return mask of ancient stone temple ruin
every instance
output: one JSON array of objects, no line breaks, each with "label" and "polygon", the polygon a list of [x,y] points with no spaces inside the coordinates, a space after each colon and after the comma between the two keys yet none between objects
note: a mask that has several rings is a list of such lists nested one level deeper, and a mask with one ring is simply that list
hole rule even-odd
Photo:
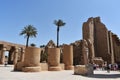
[{"label": "ancient stone temple ruin", "polygon": [[[105,25],[101,22],[100,17],[95,17],[97,18],[90,17],[87,21],[83,23],[82,32],[83,30],[83,38],[80,40],[74,42],[69,45],[63,44],[58,48],[57,49],[55,44],[51,39],[46,46],[40,48],[32,47],[25,48],[25,46],[23,45],[15,44],[7,42],[1,41],[0,42],[0,64],[4,64],[5,60],[5,52],[8,51],[9,55],[7,60],[9,64],[14,64],[14,70],[28,72],[35,72],[48,70],[46,71],[52,71],[69,70],[75,69],[76,73],[75,71],[75,74],[93,74],[92,65],[90,64],[97,64],[101,65],[105,62],[113,64],[114,63],[120,63],[120,40],[117,35],[108,30]],[[76,66],[77,65],[79,66]],[[75,68],[74,67],[75,65]]]},{"label": "ancient stone temple ruin", "polygon": [[107,29],[105,25],[101,22],[100,17],[95,17],[97,18],[89,18],[88,21],[83,24],[83,39],[90,40],[93,46],[94,54],[93,52],[94,57],[101,57],[103,60],[108,62],[109,63],[120,63],[120,58],[119,58],[115,56],[120,56],[120,45],[119,47],[120,42],[119,38],[116,36],[118,35],[116,35]]},{"label": "ancient stone temple ruin", "polygon": [[115,63],[120,63],[120,41],[117,35],[113,33],[109,30],[107,29],[105,25],[101,22],[100,17],[97,17],[95,18],[92,17],[88,19],[87,22],[84,22],[83,25],[82,29],[83,33],[83,40],[78,40],[80,41],[76,41],[73,43],[70,44],[73,45],[74,60],[72,61],[74,61],[74,65],[83,64],[84,60],[83,62],[83,56],[84,58],[82,51],[83,41],[84,40],[86,40],[88,45],[88,53],[89,53],[88,55],[89,63],[96,63],[97,61],[97,65],[99,62],[100,66],[103,62],[112,63],[112,64]]},{"label": "ancient stone temple ruin", "polygon": [[[7,61],[8,61],[9,64],[16,64],[18,60],[19,61],[23,61],[24,59],[24,52],[25,46],[24,45],[16,44],[8,42],[0,41],[0,64],[4,64],[6,60]],[[8,58],[5,57],[5,52],[8,52]]]}]

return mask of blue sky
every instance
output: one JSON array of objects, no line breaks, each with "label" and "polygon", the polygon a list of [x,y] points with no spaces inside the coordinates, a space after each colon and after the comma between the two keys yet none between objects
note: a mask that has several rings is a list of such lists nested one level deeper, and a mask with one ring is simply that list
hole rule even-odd
[{"label": "blue sky", "polygon": [[89,17],[95,17],[99,16],[101,17],[101,21],[105,24],[107,28],[119,36],[120,34],[120,0],[0,0],[0,41],[4,41],[16,43],[21,44],[25,44],[26,40],[24,37],[25,36],[19,36],[19,34],[23,28],[24,27],[29,24],[34,25],[34,27],[36,27],[38,31],[38,34],[36,38],[30,38],[30,42],[28,43],[35,43],[39,48],[39,46],[44,44],[46,45],[49,40],[53,40],[56,44],[56,27],[53,23],[54,20],[62,19],[66,24],[65,26],[60,28],[60,44],[66,43],[67,44],[74,42],[74,41],[82,39],[82,26],[83,22],[86,22]]}]

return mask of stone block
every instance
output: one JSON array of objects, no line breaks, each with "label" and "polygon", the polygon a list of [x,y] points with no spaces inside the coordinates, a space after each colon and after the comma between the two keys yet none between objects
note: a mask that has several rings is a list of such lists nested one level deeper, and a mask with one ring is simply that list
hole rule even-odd
[{"label": "stone block", "polygon": [[48,71],[48,64],[46,63],[41,63],[41,70],[44,71]]},{"label": "stone block", "polygon": [[87,69],[85,65],[76,65],[74,68],[74,74],[81,75],[87,75]]},{"label": "stone block", "polygon": [[60,66],[63,71],[65,68],[64,66],[66,65],[64,63],[60,63]]},{"label": "stone block", "polygon": [[22,71],[23,65],[24,67],[23,62],[19,62],[15,64],[14,67],[14,71]]},{"label": "stone block", "polygon": [[79,75],[92,75],[93,73],[93,66],[89,64],[87,65],[76,65],[74,68],[74,74]]}]

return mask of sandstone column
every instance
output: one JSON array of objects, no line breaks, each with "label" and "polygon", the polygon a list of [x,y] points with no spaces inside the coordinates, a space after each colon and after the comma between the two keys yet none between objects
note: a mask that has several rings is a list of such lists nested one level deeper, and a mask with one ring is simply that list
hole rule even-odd
[{"label": "sandstone column", "polygon": [[60,63],[60,49],[58,48],[48,48],[48,63],[49,67],[48,70],[51,71],[60,71],[61,70]]},{"label": "sandstone column", "polygon": [[21,53],[20,60],[22,63],[24,60],[24,55],[25,53],[24,49],[21,49]]},{"label": "sandstone column", "polygon": [[8,57],[9,55],[8,60],[8,64],[13,64],[13,56],[14,52],[13,54],[14,51],[10,50],[9,53]]},{"label": "sandstone column", "polygon": [[14,64],[16,64],[18,59],[18,48],[15,48],[14,53],[13,65]]},{"label": "sandstone column", "polygon": [[22,48],[20,52],[21,52],[20,59],[20,61],[15,64],[14,67],[14,71],[22,71],[22,69],[24,65],[24,50]]},{"label": "sandstone column", "polygon": [[83,40],[82,43],[83,41],[82,48],[82,52],[84,61],[84,65],[88,64],[89,63],[89,59],[88,56],[89,55],[88,50],[88,44],[86,40],[84,38]]},{"label": "sandstone column", "polygon": [[0,63],[3,64],[4,64],[5,60],[5,54],[6,48],[4,47],[1,51],[1,58]]},{"label": "sandstone column", "polygon": [[93,63],[93,60],[95,56],[94,54],[94,50],[93,41],[92,43],[90,39],[87,39],[88,46],[89,52],[88,59],[89,57],[89,62],[92,63]]},{"label": "sandstone column", "polygon": [[74,69],[73,64],[73,46],[69,45],[64,45],[63,50],[63,63],[65,64],[65,68],[66,70],[70,70]]},{"label": "sandstone column", "polygon": [[22,70],[25,72],[37,72],[41,71],[40,60],[40,55],[41,49],[40,48],[32,47],[27,47],[25,50],[24,64],[24,66]]}]

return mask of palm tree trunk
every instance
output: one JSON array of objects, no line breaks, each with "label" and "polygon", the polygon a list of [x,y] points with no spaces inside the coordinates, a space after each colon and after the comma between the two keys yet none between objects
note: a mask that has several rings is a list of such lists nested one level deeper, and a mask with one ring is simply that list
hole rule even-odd
[{"label": "palm tree trunk", "polygon": [[28,47],[29,37],[28,35],[26,43],[26,49]]},{"label": "palm tree trunk", "polygon": [[59,25],[57,28],[57,49],[59,45]]}]

